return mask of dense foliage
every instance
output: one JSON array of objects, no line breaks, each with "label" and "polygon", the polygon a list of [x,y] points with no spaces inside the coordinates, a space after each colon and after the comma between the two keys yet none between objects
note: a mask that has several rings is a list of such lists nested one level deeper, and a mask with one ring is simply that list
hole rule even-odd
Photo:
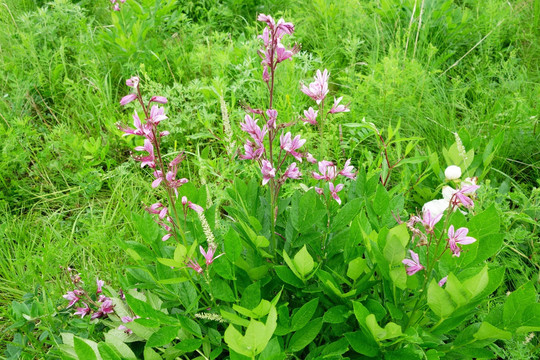
[{"label": "dense foliage", "polygon": [[537,359],[540,349],[535,333],[540,330],[538,228],[539,207],[538,76],[540,5],[530,1],[328,1],[178,1],[174,0],[74,1],[5,0],[0,7],[1,84],[0,233],[0,348],[6,358],[176,358],[225,359],[482,358]]}]

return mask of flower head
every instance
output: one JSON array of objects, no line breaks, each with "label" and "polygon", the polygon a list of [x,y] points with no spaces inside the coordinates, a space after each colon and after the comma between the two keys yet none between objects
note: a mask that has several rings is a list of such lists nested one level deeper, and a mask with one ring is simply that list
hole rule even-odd
[{"label": "flower head", "polygon": [[301,178],[301,174],[295,162],[294,162],[290,164],[283,175],[284,178],[297,179]]},{"label": "flower head", "polygon": [[455,180],[460,178],[462,174],[461,168],[460,167],[455,165],[451,165],[446,168],[444,173],[447,180]]},{"label": "flower head", "polygon": [[215,259],[219,258],[221,256],[225,254],[221,254],[216,257],[214,257],[215,252],[216,250],[214,247],[210,246],[209,245],[207,253],[201,245],[200,247],[200,251],[204,258],[207,266],[211,265]]},{"label": "flower head", "polygon": [[460,256],[461,248],[457,246],[458,244],[462,245],[466,245],[471,244],[477,241],[475,238],[469,237],[467,235],[470,229],[463,227],[455,230],[453,225],[451,225],[448,230],[448,239],[449,246],[454,256],[458,257]]},{"label": "flower head", "polygon": [[80,300],[79,293],[78,295],[77,290],[73,291],[69,291],[67,294],[63,295],[63,299],[64,298],[67,300],[69,300],[68,308],[72,306]]},{"label": "flower head", "polygon": [[334,179],[337,175],[337,169],[335,165],[331,161],[321,160],[323,161],[319,161],[318,166],[320,173],[313,172],[312,175],[315,179],[320,180],[330,181]]},{"label": "flower head", "polygon": [[438,284],[440,287],[444,286],[444,285],[447,281],[448,276],[446,276],[442,278],[438,283]]},{"label": "flower head", "polygon": [[339,97],[338,99],[334,98],[334,102],[333,106],[329,112],[331,114],[343,112],[348,112],[351,110],[345,105],[340,104],[341,101],[343,97]]},{"label": "flower head", "polygon": [[341,205],[341,200],[338,195],[337,193],[343,189],[344,187],[344,185],[343,184],[339,184],[336,186],[331,182],[329,183],[329,187],[331,194],[331,195],[336,202]]},{"label": "flower head", "polygon": [[302,162],[301,154],[295,151],[306,143],[306,139],[301,139],[300,135],[298,135],[293,138],[290,132],[288,132],[284,135],[280,135],[280,144],[281,148],[294,157],[299,161]]},{"label": "flower head", "polygon": [[91,311],[90,307],[85,303],[83,302],[84,307],[79,308],[78,307],[76,312],[74,312],[74,315],[81,315],[81,318],[84,318],[84,316],[89,314]]},{"label": "flower head", "polygon": [[276,170],[272,167],[271,163],[267,160],[262,160],[262,164],[261,171],[263,176],[263,180],[262,184],[263,186],[267,184],[270,179],[274,178],[276,174]]},{"label": "flower head", "polygon": [[305,118],[302,118],[302,121],[309,123],[313,125],[317,125],[317,121],[316,120],[318,113],[319,112],[315,110],[311,107],[309,107],[309,109],[304,111],[304,114]]},{"label": "flower head", "polygon": [[480,186],[476,185],[465,185],[455,193],[454,196],[453,204],[456,205],[462,205],[467,208],[471,208],[474,207],[474,203],[470,196],[472,196]]},{"label": "flower head", "polygon": [[413,275],[417,272],[423,270],[424,268],[420,263],[418,254],[411,250],[409,250],[410,255],[412,259],[406,259],[402,260],[402,263],[407,267],[406,271],[409,276]]},{"label": "flower head", "polygon": [[203,273],[203,270],[196,260],[194,260],[190,259],[188,264],[186,265],[189,267],[196,271],[196,272],[200,274]]},{"label": "flower head", "polygon": [[96,295],[97,294],[103,293],[102,292],[102,288],[105,283],[103,280],[96,279],[97,287]]},{"label": "flower head", "polygon": [[137,88],[139,84],[140,80],[141,79],[137,76],[134,76],[129,79],[126,80],[126,85],[133,88]]},{"label": "flower head", "polygon": [[340,171],[339,174],[348,178],[353,179],[355,178],[355,174],[353,173],[354,169],[354,167],[350,165],[351,159],[348,159],[345,164],[343,170]]},{"label": "flower head", "polygon": [[435,225],[440,221],[444,213],[440,213],[440,214],[436,216],[432,216],[429,210],[426,210],[423,214],[422,223],[428,233],[433,233]]},{"label": "flower head", "polygon": [[137,94],[132,93],[125,96],[120,100],[120,105],[123,106],[131,102],[137,98]]},{"label": "flower head", "polygon": [[310,86],[302,85],[301,91],[313,99],[318,105],[325,98],[328,93],[328,84],[329,74],[326,68],[323,73],[318,69],[314,78],[316,80],[308,85]]},{"label": "flower head", "polygon": [[272,109],[268,109],[266,112],[267,115],[269,119],[267,122],[268,129],[269,128],[275,129],[276,127],[276,121],[278,114],[277,110]]}]

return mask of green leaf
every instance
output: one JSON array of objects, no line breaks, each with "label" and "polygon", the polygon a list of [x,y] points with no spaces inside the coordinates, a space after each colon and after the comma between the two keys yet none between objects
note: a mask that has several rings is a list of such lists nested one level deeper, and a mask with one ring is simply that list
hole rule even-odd
[{"label": "green leaf", "polygon": [[97,360],[96,354],[91,346],[84,341],[84,340],[79,338],[75,336],[74,339],[74,349],[76,354],[79,359],[90,360]]},{"label": "green leaf", "polygon": [[225,253],[227,257],[231,262],[235,263],[240,256],[242,252],[242,242],[238,234],[230,227],[229,230],[224,237],[224,241]]},{"label": "green leaf", "polygon": [[488,284],[489,282],[488,267],[484,266],[480,272],[474,276],[468,279],[463,282],[463,287],[469,291],[472,295],[472,297],[476,297],[477,295],[481,294]]},{"label": "green leaf", "polygon": [[388,193],[384,186],[378,184],[373,202],[373,208],[375,212],[377,215],[381,216],[387,212],[389,206],[390,198]]},{"label": "green leaf", "polygon": [[540,331],[540,303],[534,303],[528,305],[523,313],[523,317],[521,326],[517,328],[516,332],[519,333],[538,331]]},{"label": "green leaf", "polygon": [[103,360],[122,360],[122,358],[119,352],[111,345],[107,343],[103,342],[102,342],[98,344],[99,355],[100,354]]},{"label": "green leaf", "polygon": [[189,353],[194,351],[198,349],[202,344],[202,340],[198,339],[186,339],[180,342],[181,343],[176,344],[174,348],[179,350],[185,353]]},{"label": "green leaf", "polygon": [[300,351],[301,350],[313,341],[320,331],[322,327],[323,323],[323,318],[317,318],[309,323],[301,329],[295,332],[291,338],[288,349],[292,352]]},{"label": "green leaf", "polygon": [[342,323],[346,321],[349,317],[351,313],[351,312],[346,306],[342,305],[338,305],[331,308],[326,311],[323,316],[323,321],[327,323],[336,324]]},{"label": "green leaf", "polygon": [[506,329],[511,330],[515,329],[522,324],[522,319],[526,308],[530,305],[536,302],[536,293],[533,282],[531,281],[510,294],[506,300],[503,311],[503,319]]},{"label": "green leaf", "polygon": [[195,321],[185,316],[179,316],[178,319],[181,325],[182,329],[200,338],[202,335],[201,329],[198,323]]},{"label": "green leaf", "polygon": [[242,292],[242,296],[240,304],[244,307],[249,309],[253,309],[255,307],[260,303],[261,299],[261,295],[260,282],[256,282],[251,284],[245,288]]},{"label": "green leaf", "polygon": [[462,285],[460,281],[451,272],[448,277],[445,289],[450,296],[453,301],[456,305],[458,307],[462,306],[468,303],[472,296],[471,292],[466,289],[464,285]]},{"label": "green leaf", "polygon": [[359,198],[355,198],[344,205],[338,213],[332,220],[330,230],[331,232],[335,232],[343,228],[351,222],[357,215],[360,209],[363,199]]},{"label": "green leaf", "polygon": [[452,313],[455,309],[455,305],[450,296],[445,290],[441,288],[435,280],[432,280],[428,288],[427,298],[427,302],[432,311],[441,318],[447,319]]},{"label": "green leaf", "polygon": [[180,328],[175,326],[168,326],[161,328],[151,336],[148,340],[146,344],[147,347],[158,347],[166,345],[172,342],[177,336]]},{"label": "green leaf", "polygon": [[137,358],[129,346],[125,344],[122,340],[108,332],[104,334],[106,343],[114,347],[118,352],[122,358],[122,359],[131,360],[137,360]]},{"label": "green leaf", "polygon": [[273,337],[269,342],[261,354],[259,358],[261,359],[270,360],[282,360],[286,358],[281,348],[279,341],[277,337]]},{"label": "green leaf", "polygon": [[301,276],[303,278],[313,270],[314,266],[313,259],[307,250],[305,244],[299,252],[295,255],[293,261],[296,268],[298,272]]},{"label": "green leaf", "polygon": [[315,313],[319,302],[319,298],[315,298],[310,301],[302,306],[293,316],[291,320],[291,331],[295,331],[300,329],[304,327],[311,319]]},{"label": "green leaf", "polygon": [[215,298],[225,301],[230,302],[234,302],[237,300],[236,299],[229,285],[224,281],[218,278],[214,278],[211,282],[212,291]]},{"label": "green leaf", "polygon": [[144,360],[162,360],[162,357],[157,353],[149,347],[148,347],[144,349],[144,354],[143,352],[144,358]]},{"label": "green leaf", "polygon": [[371,357],[376,357],[379,353],[379,347],[375,340],[367,336],[360,331],[355,332],[350,332],[345,334],[345,337],[355,352]]},{"label": "green leaf", "polygon": [[274,269],[275,270],[278,277],[284,282],[290,285],[300,288],[304,287],[304,283],[287,267],[283,265],[279,265],[281,266],[275,266]]},{"label": "green leaf", "polygon": [[133,223],[135,227],[139,233],[142,237],[145,243],[151,245],[157,240],[160,230],[158,225],[154,222],[149,214],[144,213],[143,215],[139,215],[133,212],[132,217]]},{"label": "green leaf", "polygon": [[474,338],[478,340],[491,339],[499,339],[508,340],[512,338],[512,334],[510,332],[499,329],[489,323],[484,321],[481,324],[478,330],[474,335]]},{"label": "green leaf", "polygon": [[162,258],[157,258],[158,261],[162,264],[169,267],[177,268],[181,268],[185,266],[184,263],[175,261],[174,259]]},{"label": "green leaf", "polygon": [[369,314],[366,318],[366,324],[373,336],[380,341],[394,338],[402,335],[402,331],[400,326],[392,322],[387,323],[384,329],[378,325],[377,321],[374,314]]},{"label": "green leaf", "polygon": [[358,257],[350,262],[348,268],[347,272],[347,276],[353,280],[357,280],[367,269],[366,261],[363,257]]}]

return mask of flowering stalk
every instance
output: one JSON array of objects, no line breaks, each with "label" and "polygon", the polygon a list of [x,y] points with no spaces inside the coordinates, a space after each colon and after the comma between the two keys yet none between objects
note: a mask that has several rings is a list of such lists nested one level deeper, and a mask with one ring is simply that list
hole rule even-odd
[{"label": "flowering stalk", "polygon": [[[166,166],[162,155],[160,146],[162,137],[169,135],[168,131],[158,132],[157,128],[160,122],[167,119],[163,108],[155,104],[167,104],[167,98],[160,96],[152,96],[146,105],[143,99],[139,86],[140,80],[137,76],[126,80],[126,85],[130,87],[135,91],[121,98],[120,104],[125,105],[137,99],[146,117],[143,123],[136,110],[133,114],[135,129],[117,123],[118,128],[126,135],[136,135],[144,138],[144,146],[136,146],[134,150],[148,152],[147,156],[134,156],[135,161],[141,161],[141,167],[147,166],[152,169],[155,179],[152,183],[153,188],[161,187],[165,189],[168,202],[168,207],[159,202],[145,208],[147,212],[158,216],[157,223],[168,232],[161,240],[165,241],[174,236],[179,243],[178,233],[181,236],[184,246],[188,246],[184,231],[180,225],[180,218],[177,211],[176,200],[179,196],[178,189],[189,180],[185,178],[177,179],[178,167],[184,158],[182,152],[178,155]],[[200,206],[189,202],[189,207],[198,212],[204,211]]]}]

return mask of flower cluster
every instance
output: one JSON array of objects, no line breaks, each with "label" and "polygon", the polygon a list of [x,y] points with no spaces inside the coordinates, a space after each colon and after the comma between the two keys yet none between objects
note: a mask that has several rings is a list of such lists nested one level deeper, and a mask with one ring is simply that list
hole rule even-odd
[{"label": "flower cluster", "polygon": [[[140,79],[136,76],[126,80],[126,85],[134,91],[121,99],[120,104],[125,105],[135,100],[139,101],[145,116],[144,123],[135,110],[133,115],[134,129],[123,124],[118,124],[118,128],[124,132],[123,136],[134,135],[144,138],[144,145],[135,147],[136,151],[145,152],[146,155],[132,156],[135,160],[140,162],[143,169],[146,165],[153,170],[154,179],[152,183],[153,189],[161,186],[166,189],[169,200],[169,208],[159,201],[145,208],[146,212],[158,216],[156,221],[167,233],[161,238],[164,242],[175,234],[175,229],[178,229],[178,219],[174,220],[170,213],[170,209],[176,211],[174,204],[179,195],[178,189],[190,180],[186,178],[177,178],[179,166],[184,158],[183,153],[178,154],[166,167],[160,149],[161,138],[170,134],[167,130],[160,132],[156,129],[161,122],[167,119],[163,108],[156,104],[167,104],[167,99],[162,96],[152,96],[146,105],[144,102],[140,90]],[[185,211],[186,206],[197,212],[204,211],[200,206],[191,202],[184,196],[182,202]]]},{"label": "flower cluster", "polygon": [[118,4],[122,3],[124,3],[127,1],[125,0],[110,0],[113,6],[113,10],[116,11],[120,11],[120,5]]},{"label": "flower cluster", "polygon": [[[461,176],[461,170],[458,166],[452,165],[445,170],[445,174],[446,180],[461,183],[459,189],[455,189],[449,186],[444,186],[442,191],[443,195],[442,199],[433,200],[423,205],[422,216],[413,215],[407,223],[407,226],[412,233],[412,239],[420,238],[415,246],[428,246],[426,254],[429,254],[429,249],[432,244],[432,240],[437,238],[435,231],[435,226],[442,218],[446,210],[447,212],[447,221],[449,215],[461,206],[468,209],[473,208],[474,204],[473,197],[476,191],[480,187],[476,184],[477,178],[467,178],[462,181],[459,180]],[[443,229],[439,239],[443,238],[446,233],[446,245],[441,254],[431,254],[435,257],[431,261],[436,261],[449,249],[454,257],[460,257],[462,249],[461,246],[471,244],[477,241],[475,238],[468,236],[469,228],[463,227],[456,230],[452,224],[447,229]],[[420,263],[419,256],[410,249],[411,259],[404,259],[403,263],[407,268],[407,274],[412,275],[425,268]],[[443,286],[446,281],[446,277],[440,280],[439,285]],[[422,223],[423,229],[416,228],[417,223]],[[435,252],[438,250],[438,242],[433,245]]]},{"label": "flower cluster", "polygon": [[[202,246],[198,247],[205,260],[205,263],[208,268],[213,262],[215,260],[221,256],[225,254],[223,253],[217,256],[213,256],[215,255],[216,248],[214,246],[210,245],[209,245],[208,249],[206,252]],[[196,271],[197,273],[201,274],[205,271],[204,270],[199,264],[197,260],[191,259],[188,262],[187,267],[189,267]]]},{"label": "flower cluster", "polygon": [[82,281],[79,274],[69,267],[66,270],[75,288],[75,289],[66,293],[63,298],[69,301],[67,308],[70,308],[78,304],[83,305],[80,307],[76,307],[75,315],[80,315],[83,319],[86,315],[90,315],[91,319],[103,318],[114,312],[114,304],[110,298],[102,294],[103,292],[104,281],[96,278],[96,283],[97,287],[95,292],[95,296],[91,297],[88,292],[81,287]]},{"label": "flower cluster", "polygon": [[[333,162],[324,160],[318,162],[319,173],[315,172],[316,171],[312,172],[313,178],[327,182],[329,187],[330,193],[333,199],[339,204],[341,204],[341,200],[339,197],[338,193],[344,188],[344,184],[340,183],[335,186],[334,182],[338,175],[348,178],[353,179],[355,178],[354,167],[350,165],[351,159],[348,159],[345,164],[343,170],[338,170],[337,166]],[[317,187],[315,187],[316,192],[321,195],[325,194],[324,193],[324,189]]]}]

